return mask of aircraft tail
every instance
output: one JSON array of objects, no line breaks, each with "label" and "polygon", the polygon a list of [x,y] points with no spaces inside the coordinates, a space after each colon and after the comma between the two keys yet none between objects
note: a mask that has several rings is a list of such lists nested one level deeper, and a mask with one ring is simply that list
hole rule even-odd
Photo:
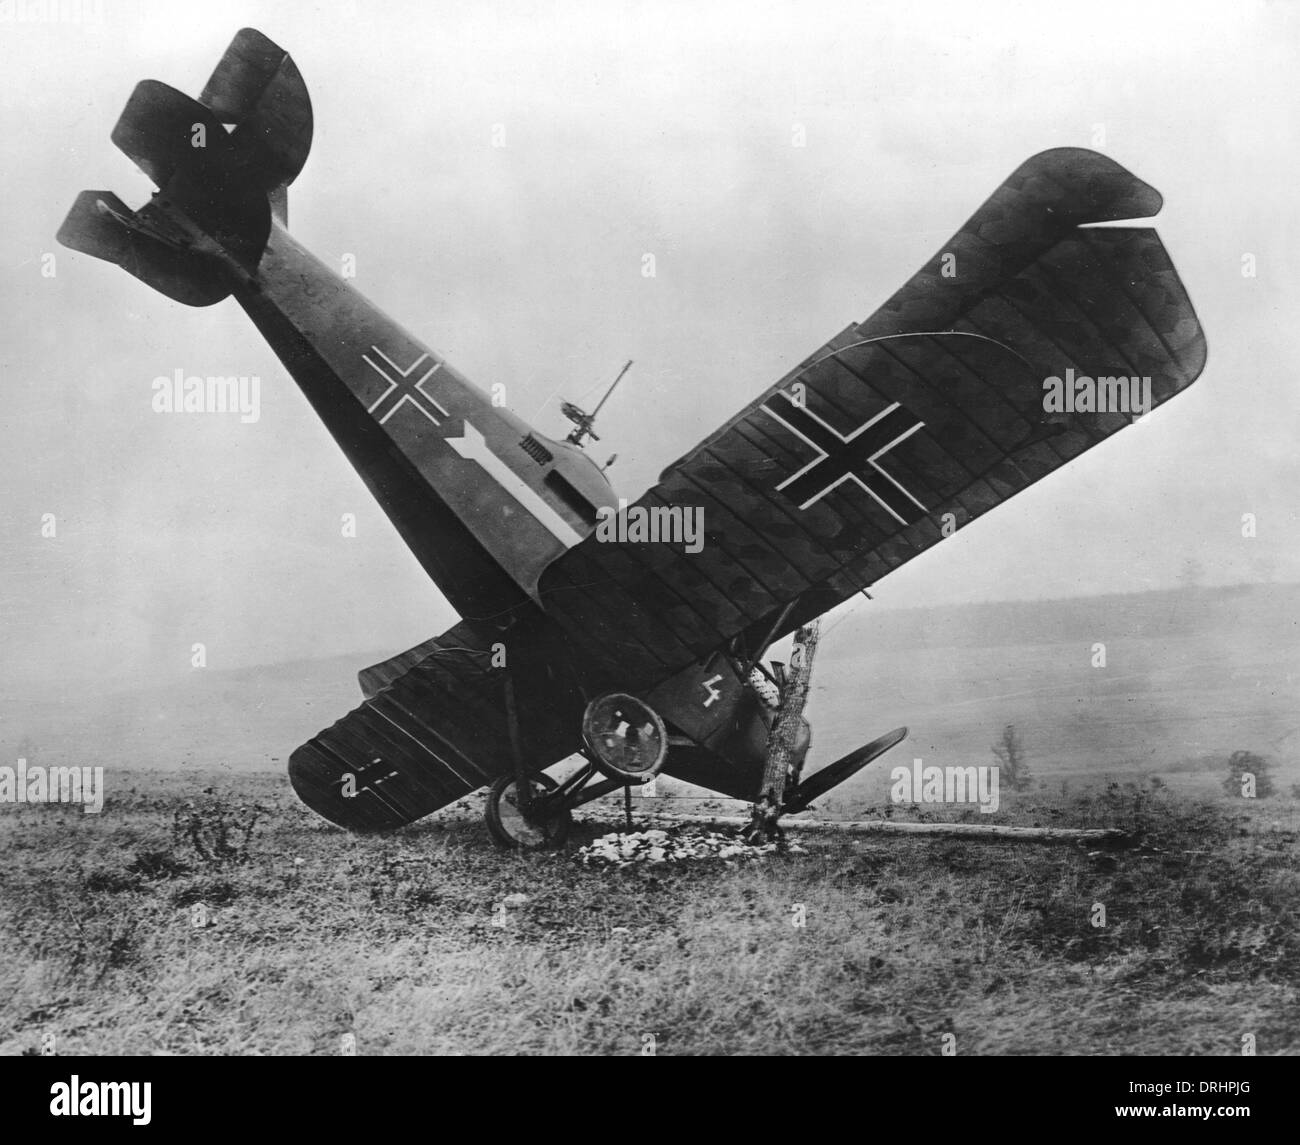
[{"label": "aircraft tail", "polygon": [[109,192],[87,191],[81,193],[56,236],[64,246],[116,263],[167,296],[191,306],[211,305],[251,279],[271,231],[272,217],[287,223],[287,186],[298,175],[310,150],[313,126],[311,105],[303,79],[290,56],[255,29],[238,32],[196,101],[159,81],[147,80],[137,85],[110,138],[160,189],[147,205],[134,212]]}]

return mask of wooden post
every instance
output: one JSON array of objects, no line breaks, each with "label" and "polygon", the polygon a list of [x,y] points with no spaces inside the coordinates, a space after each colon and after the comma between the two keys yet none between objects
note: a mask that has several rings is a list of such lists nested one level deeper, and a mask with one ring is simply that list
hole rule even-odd
[{"label": "wooden post", "polygon": [[820,620],[814,620],[798,629],[794,637],[788,674],[784,682],[777,716],[769,735],[767,755],[759,797],[753,806],[749,824],[743,833],[745,839],[754,844],[780,837],[778,821],[783,809],[787,779],[794,760],[794,750],[810,686],[813,662],[819,638]]}]

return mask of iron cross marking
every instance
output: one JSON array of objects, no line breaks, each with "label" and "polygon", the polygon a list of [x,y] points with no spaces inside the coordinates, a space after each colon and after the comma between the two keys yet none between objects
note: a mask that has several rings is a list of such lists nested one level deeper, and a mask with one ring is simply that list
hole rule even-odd
[{"label": "iron cross marking", "polygon": [[922,428],[925,423],[895,402],[846,437],[784,393],[759,407],[817,451],[818,456],[776,486],[803,511],[848,480],[862,489],[902,525],[910,524],[926,513],[926,507],[880,464],[892,448]]},{"label": "iron cross marking", "polygon": [[345,778],[339,782],[345,785],[347,776],[351,775],[354,786],[352,797],[368,792],[373,794],[386,803],[378,787],[386,781],[396,777],[400,772],[388,766],[382,758],[377,757],[371,760],[369,764],[352,772],[345,772]]},{"label": "iron cross marking", "polygon": [[423,389],[423,385],[441,366],[440,362],[432,361],[427,353],[420,355],[408,368],[402,369],[378,347],[372,345],[372,350],[377,358],[382,360],[382,365],[367,354],[362,359],[388,384],[386,389],[367,411],[383,425],[404,405],[411,405],[435,426],[441,425],[439,416],[448,418],[449,412]]}]

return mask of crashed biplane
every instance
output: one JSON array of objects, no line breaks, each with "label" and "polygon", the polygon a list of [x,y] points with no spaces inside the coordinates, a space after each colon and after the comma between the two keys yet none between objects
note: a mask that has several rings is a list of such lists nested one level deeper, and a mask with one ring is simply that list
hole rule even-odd
[{"label": "crashed biplane", "polygon": [[[487,785],[487,821],[497,841],[527,848],[561,842],[576,805],[662,772],[740,799],[756,799],[781,682],[761,662],[772,644],[859,592],[1192,384],[1205,364],[1205,337],[1157,232],[1140,226],[1092,226],[1154,216],[1161,196],[1108,157],[1074,148],[1045,151],[1022,164],[914,277],[867,320],[849,325],[674,464],[632,505],[622,505],[583,445],[592,417],[565,406],[578,428],[565,442],[545,437],[489,397],[297,243],[287,230],[286,192],[307,159],[314,123],[305,84],[291,57],[258,32],[246,28],[235,37],[197,101],[155,80],[138,84],[111,137],[160,189],[136,211],[108,191],[83,191],[57,236],[64,245],[113,262],[175,301],[199,307],[233,296],[268,341],[430,577],[463,619],[447,632],[359,673],[364,703],[291,754],[289,776],[300,798],[329,821],[360,832],[401,827]],[[907,733],[900,728],[804,778],[796,766],[783,809],[797,811],[898,743]],[[1142,378],[1143,409],[1044,401],[1050,378],[1112,383]],[[703,522],[702,544],[598,526],[631,514],[671,523],[674,510]],[[577,753],[584,765],[559,784],[544,770]]]}]

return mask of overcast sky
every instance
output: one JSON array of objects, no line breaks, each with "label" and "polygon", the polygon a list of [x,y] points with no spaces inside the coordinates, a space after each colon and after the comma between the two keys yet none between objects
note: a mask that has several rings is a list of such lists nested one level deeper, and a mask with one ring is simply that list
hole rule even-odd
[{"label": "overcast sky", "polygon": [[[188,670],[191,644],[205,642],[211,667],[408,647],[454,619],[269,349],[233,301],[198,310],[171,302],[116,268],[55,246],[53,235],[80,189],[111,189],[137,207],[152,189],[108,137],[135,82],[155,77],[196,95],[236,29],[255,25],[293,54],[311,91],[317,127],[313,151],[290,195],[291,230],[329,264],[353,254],[360,289],[483,386],[504,381],[512,409],[554,437],[565,431],[556,396],[579,399],[636,359],[620,393],[601,415],[599,459],[617,451],[617,489],[634,498],[672,461],[846,323],[864,318],[920,266],[1021,161],[1049,146],[1096,146],[1162,192],[1166,207],[1155,221],[1207,330],[1210,363],[1193,389],[893,576],[835,634],[870,644],[871,609],[1248,581],[1299,580],[1296,317],[1300,315],[1297,12],[1291,4],[786,3],[323,3],[156,4],[103,1],[101,21],[0,23],[2,315],[0,684],[13,702],[56,679],[149,680]],[[152,413],[152,379],[175,372],[261,377],[261,419]],[[341,536],[341,514],[357,513],[357,537]],[[1241,537],[1246,512],[1257,514],[1258,537]],[[57,537],[40,536],[44,513],[56,515]],[[643,254],[655,254],[656,278],[642,277]],[[1243,277],[1243,254],[1255,255],[1256,277]]]}]

